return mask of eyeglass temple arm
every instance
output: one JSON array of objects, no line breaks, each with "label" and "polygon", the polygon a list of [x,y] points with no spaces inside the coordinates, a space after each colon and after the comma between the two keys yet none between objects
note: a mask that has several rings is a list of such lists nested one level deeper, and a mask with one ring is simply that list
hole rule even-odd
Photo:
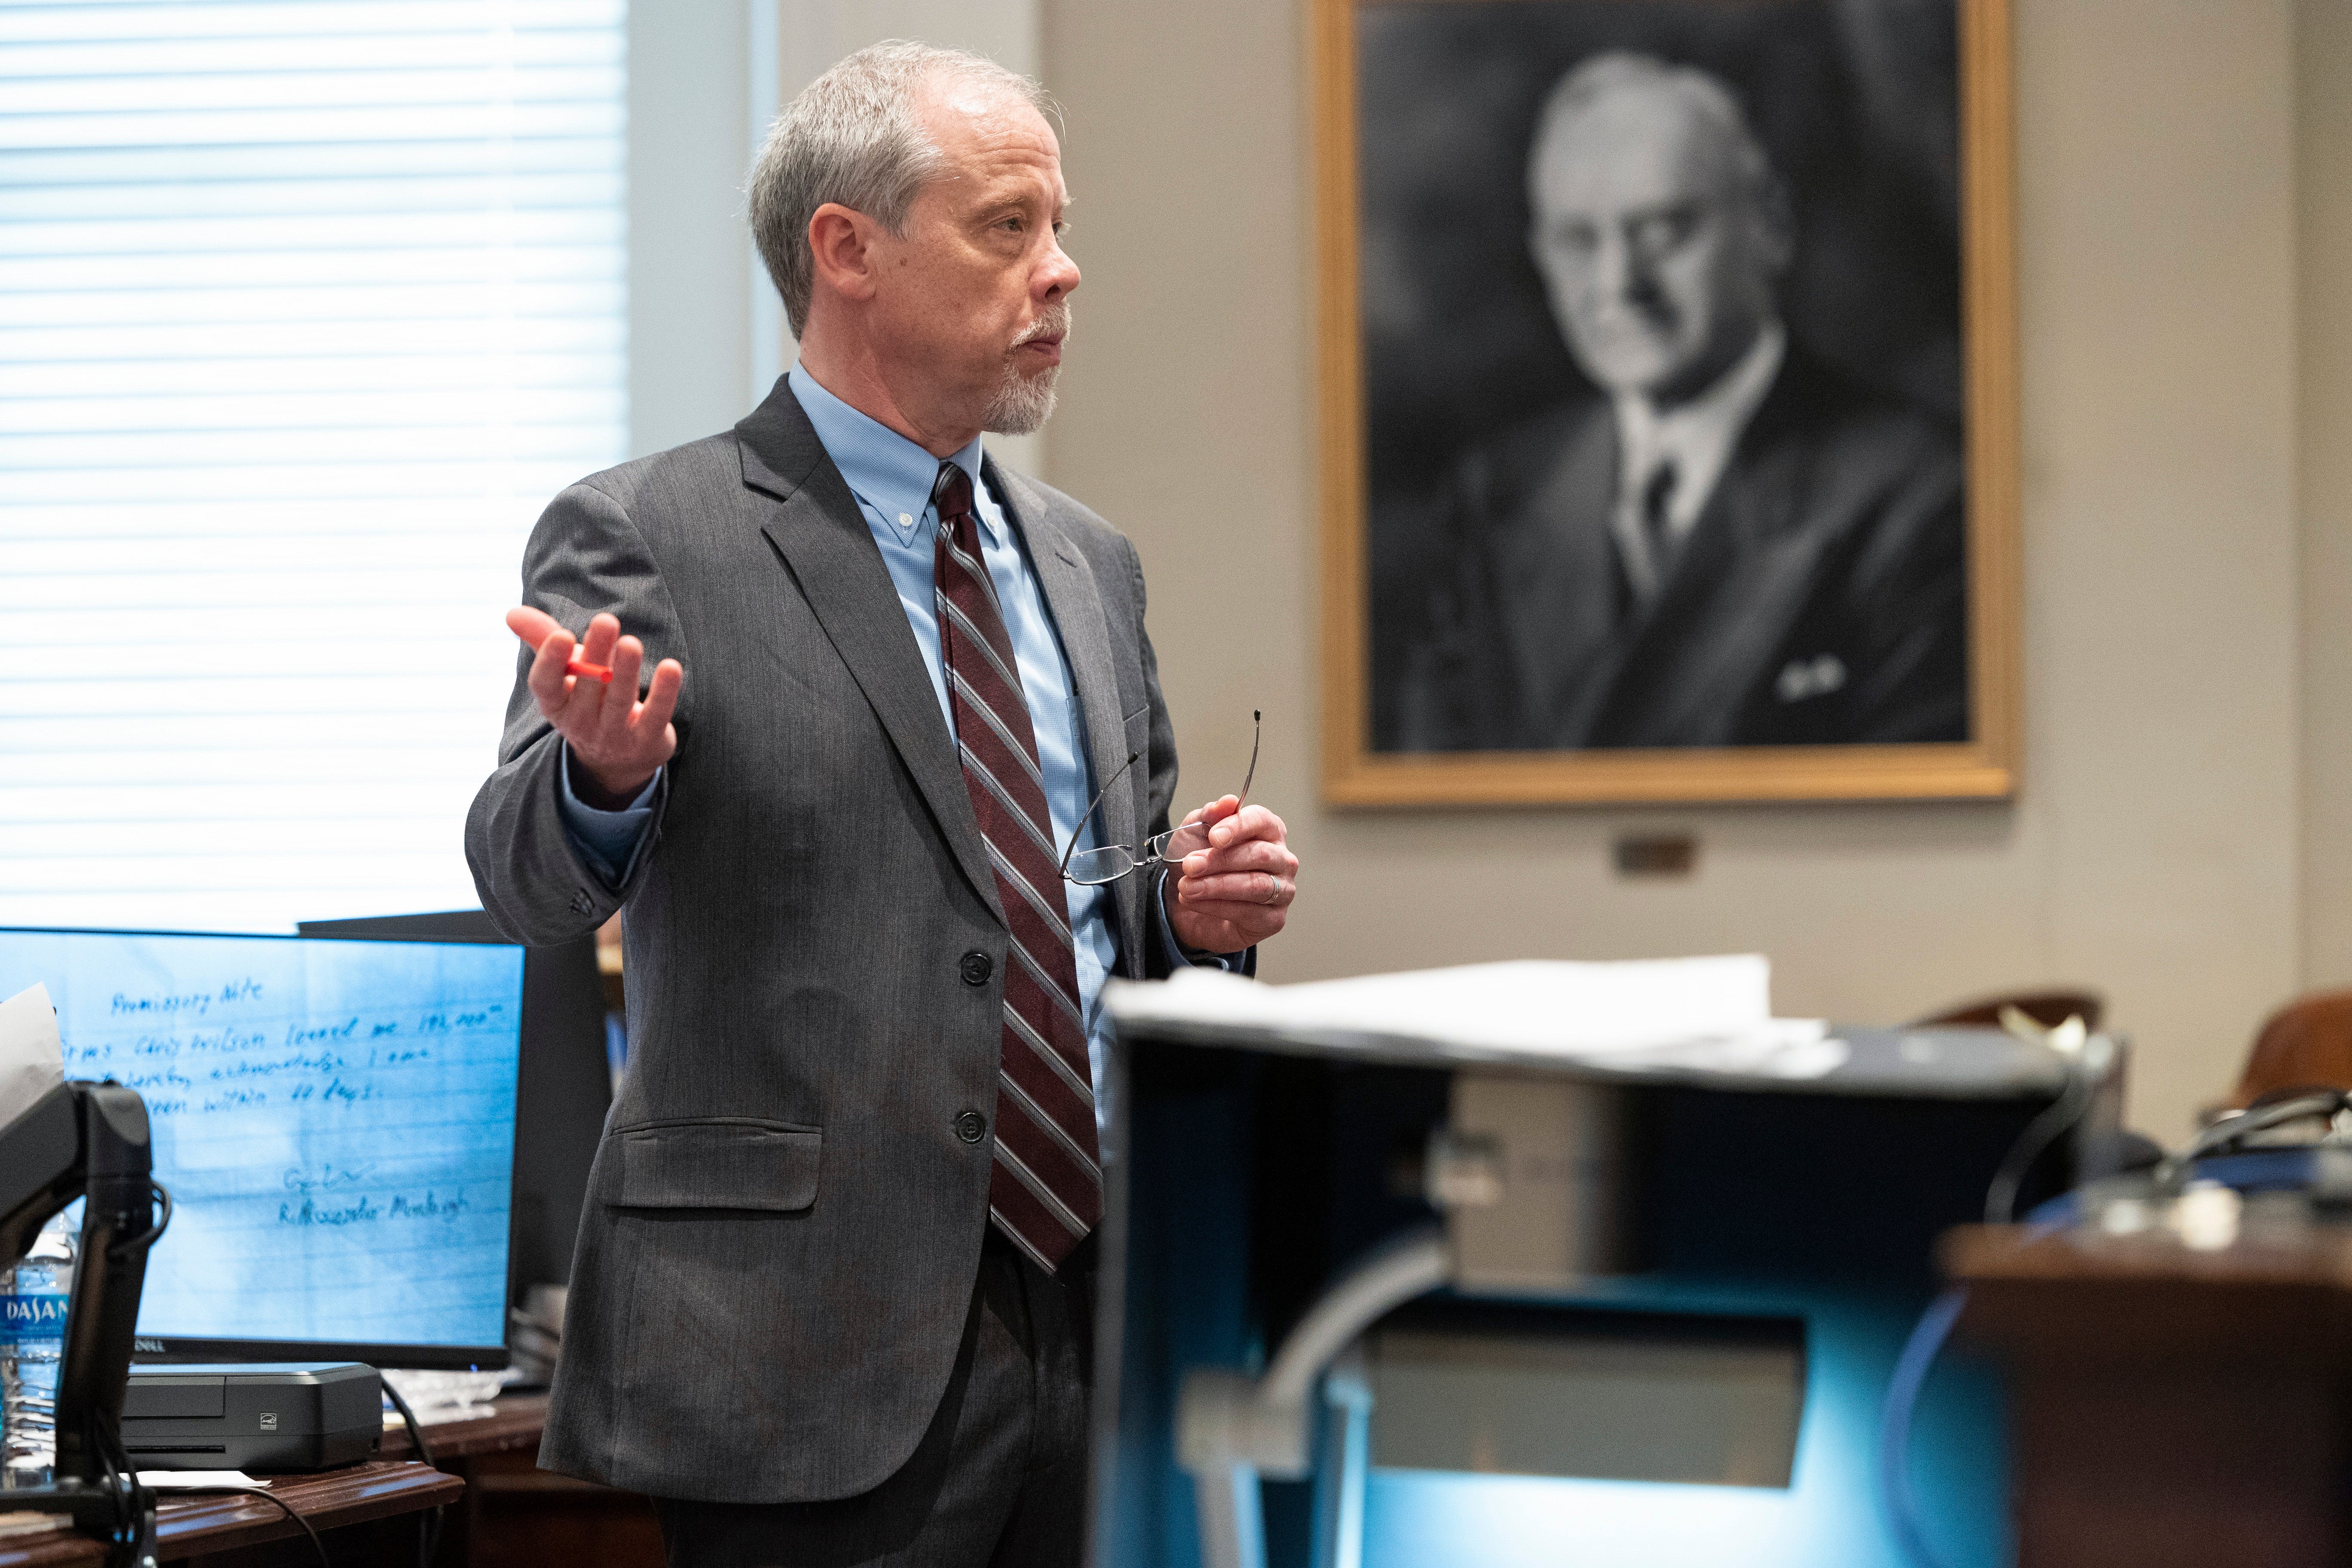
[{"label": "eyeglass temple arm", "polygon": [[1074,854],[1077,837],[1081,836],[1087,824],[1091,821],[1096,810],[1108,791],[1139,758],[1139,752],[1131,752],[1122,764],[1098,790],[1074,827],[1071,837],[1061,857],[1057,868],[1057,876],[1066,876],[1067,867]]},{"label": "eyeglass temple arm", "polygon": [[[1110,789],[1139,758],[1139,752],[1131,752],[1118,769],[1097,791],[1076,826],[1057,866],[1057,875],[1066,875],[1067,867],[1075,852],[1076,840]],[[1254,779],[1255,764],[1258,759],[1262,729],[1262,710],[1253,710],[1253,747],[1251,758],[1238,798],[1245,801]]]}]

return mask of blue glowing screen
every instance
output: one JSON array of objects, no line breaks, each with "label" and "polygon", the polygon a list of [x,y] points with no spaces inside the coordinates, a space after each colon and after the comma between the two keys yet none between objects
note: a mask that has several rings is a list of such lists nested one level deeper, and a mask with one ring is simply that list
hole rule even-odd
[{"label": "blue glowing screen", "polygon": [[[1885,1529],[1873,1478],[1879,1409],[1888,1371],[1919,1307],[1915,1300],[1820,1289],[1712,1293],[1651,1284],[1626,1288],[1674,1309],[1703,1305],[1801,1312],[1808,1320],[1807,1394],[1794,1473],[1787,1489],[1372,1469],[1366,1480],[1361,1568],[1412,1568],[1441,1561],[1452,1568],[1548,1568],[1561,1563],[1628,1568],[1909,1568]],[[1997,1381],[1983,1365],[1948,1360],[1933,1373],[1914,1429],[1914,1481],[1926,1533],[1945,1568],[1993,1568],[2014,1555],[2006,1531],[2005,1426]]]},{"label": "blue glowing screen", "polygon": [[523,954],[516,946],[236,936],[0,930],[0,998],[41,982],[58,1010],[68,1079],[114,1079],[140,1090],[152,1121],[154,1171],[176,1203],[171,1228],[151,1254],[138,1325],[141,1335],[318,1343],[487,1347],[503,1342]]}]

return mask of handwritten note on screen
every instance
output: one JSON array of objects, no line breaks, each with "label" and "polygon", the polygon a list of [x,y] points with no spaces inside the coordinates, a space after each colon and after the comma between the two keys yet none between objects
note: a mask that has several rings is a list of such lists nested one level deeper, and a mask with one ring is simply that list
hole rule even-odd
[{"label": "handwritten note on screen", "polygon": [[142,1335],[319,1342],[488,1346],[502,1342],[521,986],[521,950],[494,945],[54,931],[0,931],[0,995],[39,979],[57,1001],[68,1079],[113,1078],[138,1089],[149,1107],[157,1176],[172,1189],[178,1212],[151,1258],[138,1329]]}]

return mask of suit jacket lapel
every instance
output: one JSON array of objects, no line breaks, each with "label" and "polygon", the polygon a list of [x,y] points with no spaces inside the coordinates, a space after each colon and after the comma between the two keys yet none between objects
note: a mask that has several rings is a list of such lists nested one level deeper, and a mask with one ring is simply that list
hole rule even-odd
[{"label": "suit jacket lapel", "polygon": [[952,742],[929,676],[886,565],[852,494],[787,385],[781,382],[766,402],[737,427],[745,484],[780,501],[761,529],[793,574],[818,620],[873,708],[927,802],[963,873],[987,907],[1003,921],[992,872]]},{"label": "suit jacket lapel", "polygon": [[1499,618],[1519,699],[1528,744],[1562,743],[1553,731],[1560,714],[1586,709],[1594,668],[1609,666],[1618,632],[1620,576],[1611,529],[1618,460],[1613,422],[1606,410],[1580,419],[1555,460],[1515,512],[1513,524],[1497,542],[1495,563],[1496,590],[1505,607]]},{"label": "suit jacket lapel", "polygon": [[[990,459],[983,459],[984,475],[1004,504],[1009,521],[1020,534],[1058,633],[1083,721],[1084,742],[1093,774],[1088,792],[1104,787],[1126,763],[1125,731],[1108,626],[1091,569],[1030,486]],[[1149,775],[1141,760],[1101,801],[1103,844],[1135,846],[1139,833],[1135,784]],[[1139,876],[1129,876],[1114,884],[1123,934],[1140,930]]]}]

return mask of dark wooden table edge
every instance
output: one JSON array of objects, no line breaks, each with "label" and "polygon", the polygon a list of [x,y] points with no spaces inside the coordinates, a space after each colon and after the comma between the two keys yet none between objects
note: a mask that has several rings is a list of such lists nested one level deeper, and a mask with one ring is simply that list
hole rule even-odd
[{"label": "dark wooden table edge", "polygon": [[[377,1459],[313,1475],[257,1478],[320,1531],[452,1504],[466,1491],[463,1480],[417,1462]],[[234,1551],[264,1542],[301,1536],[302,1528],[275,1505],[246,1493],[159,1494],[157,1531],[161,1559]],[[0,1568],[33,1568],[103,1561],[103,1544],[76,1532],[53,1531],[0,1538]]]},{"label": "dark wooden table edge", "polygon": [[[425,1438],[439,1462],[538,1447],[549,1410],[546,1394],[501,1395],[487,1416],[424,1426]],[[413,1451],[404,1427],[396,1426],[385,1428],[380,1451],[387,1458],[410,1456]]]}]

